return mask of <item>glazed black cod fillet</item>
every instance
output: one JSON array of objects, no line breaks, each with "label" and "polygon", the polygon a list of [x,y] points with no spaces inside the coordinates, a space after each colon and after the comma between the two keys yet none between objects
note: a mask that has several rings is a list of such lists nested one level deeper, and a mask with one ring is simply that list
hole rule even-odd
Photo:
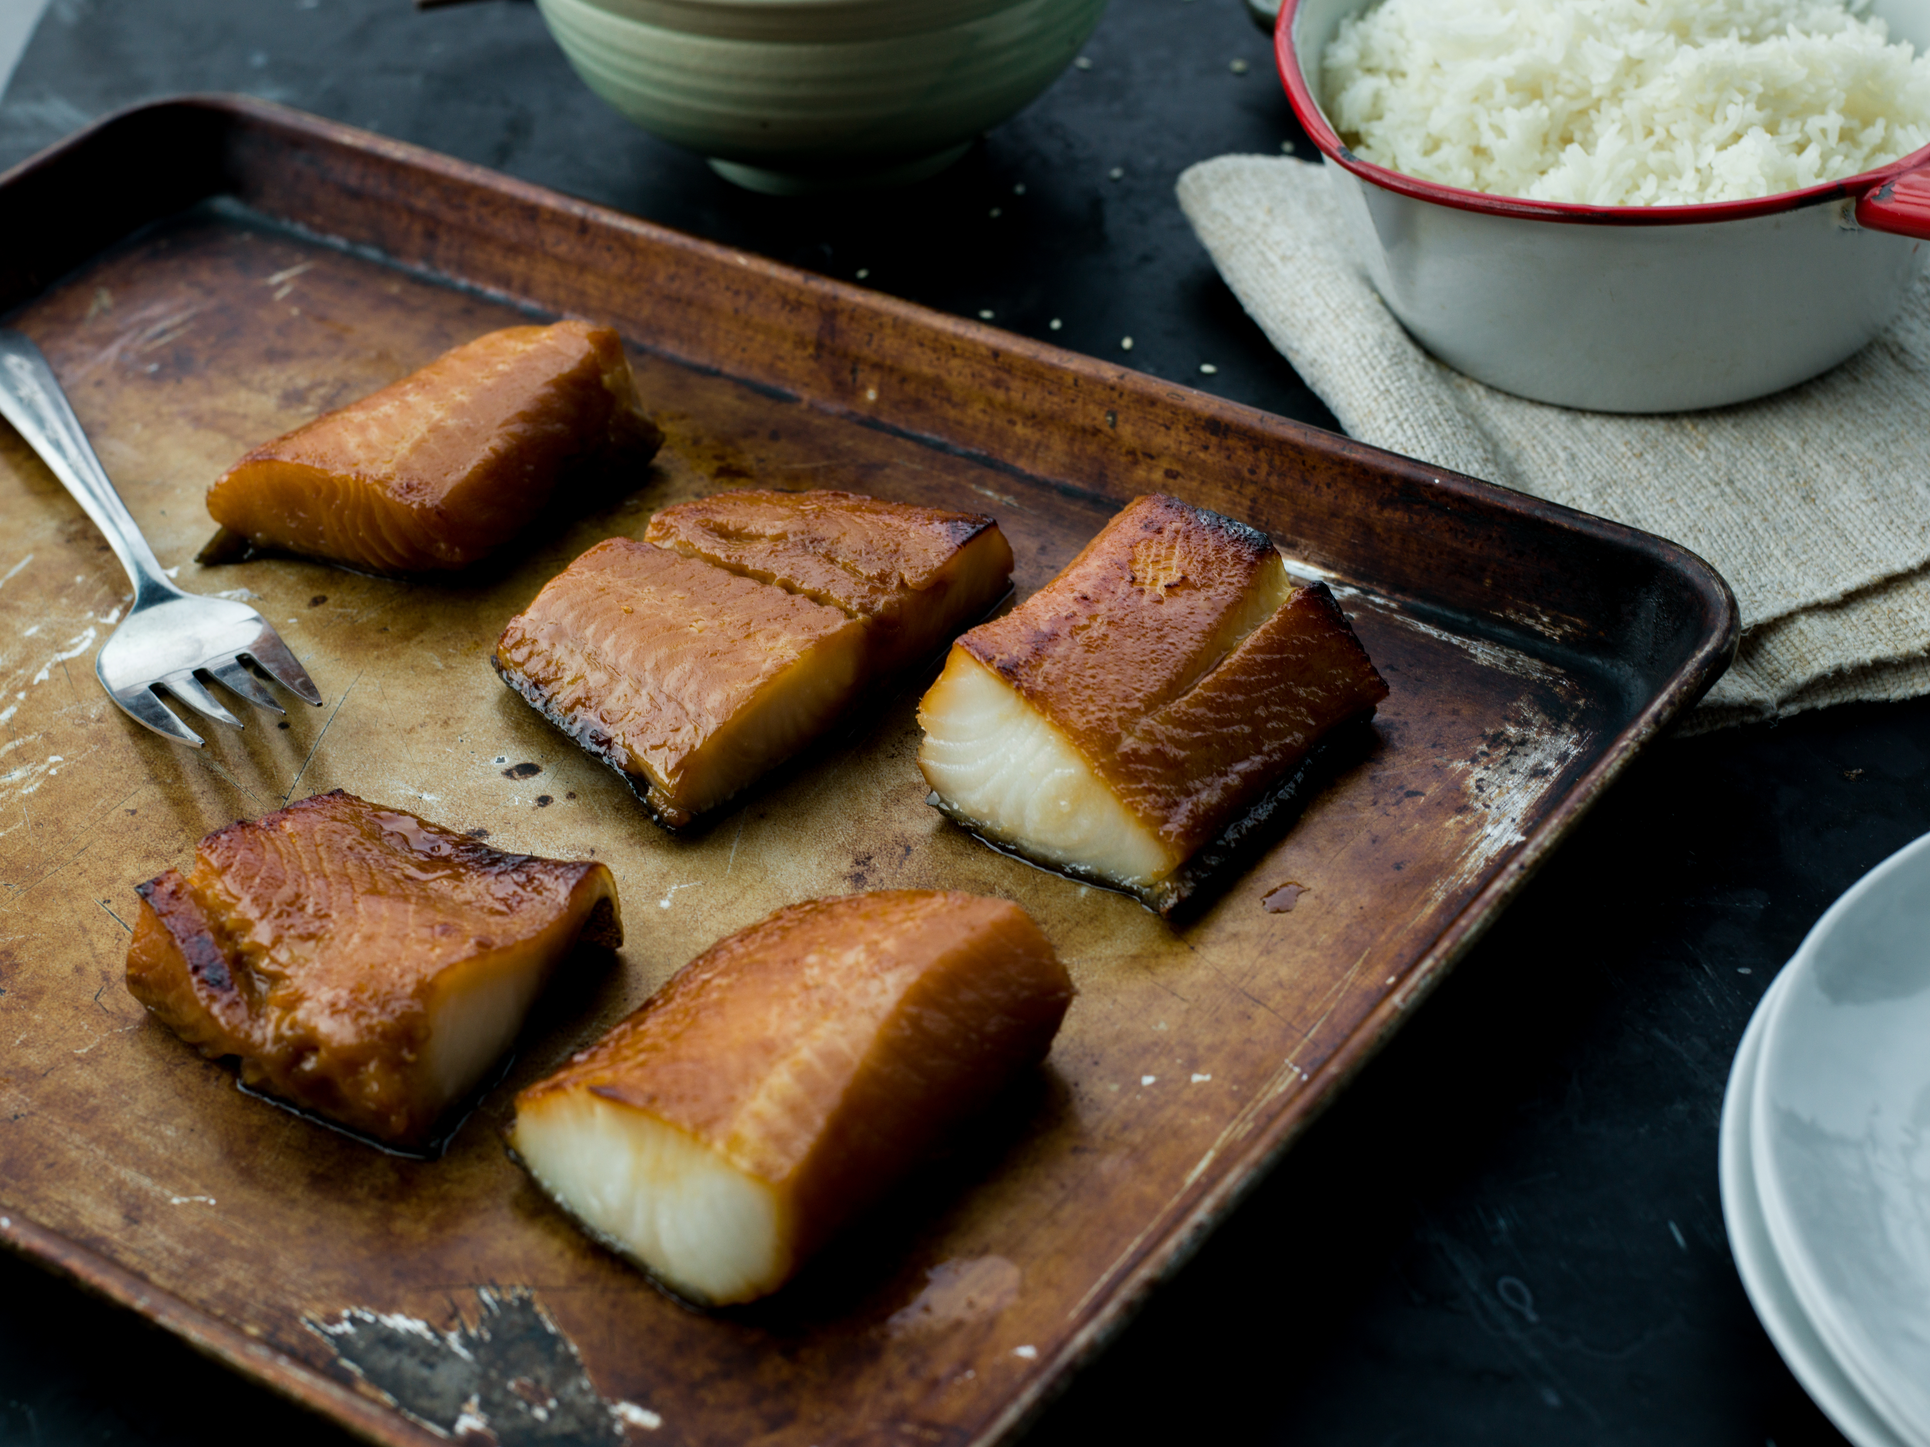
[{"label": "glazed black cod fillet", "polygon": [[1074,994],[1067,971],[1028,914],[1010,902],[953,892],[900,889],[791,905],[711,947],[597,1043],[518,1096],[510,1147],[542,1186],[585,1230],[691,1300],[713,1305],[747,1301],[777,1289],[818,1245],[912,1165],[955,1124],[986,1106],[1014,1076],[1043,1060]]},{"label": "glazed black cod fillet", "polygon": [[1157,494],[1134,500],[1051,583],[1009,613],[960,636],[918,713],[925,735],[918,761],[941,810],[982,835],[1035,861],[1127,890],[1163,912],[1176,906],[1175,885],[1188,861],[1266,799],[1322,738],[1347,721],[1369,717],[1388,691],[1325,586],[1294,587],[1272,542],[1253,528]]},{"label": "glazed black cod fillet", "polygon": [[578,940],[615,947],[623,938],[614,881],[607,865],[506,853],[470,837],[336,790],[203,838],[189,873],[169,870],[137,887],[140,902],[126,964],[128,990],[176,1034],[209,1058],[239,1057],[242,1082],[389,1144],[416,1148],[429,1139],[446,1109],[469,1094],[511,1043],[536,996]]},{"label": "glazed black cod fillet", "polygon": [[731,492],[666,509],[655,516],[643,541],[612,538],[580,556],[506,627],[493,660],[505,682],[572,738],[623,775],[659,824],[676,831],[690,825],[819,737],[879,678],[934,649],[1006,593],[1013,559],[1009,546],[992,519],[824,491],[796,493]]}]

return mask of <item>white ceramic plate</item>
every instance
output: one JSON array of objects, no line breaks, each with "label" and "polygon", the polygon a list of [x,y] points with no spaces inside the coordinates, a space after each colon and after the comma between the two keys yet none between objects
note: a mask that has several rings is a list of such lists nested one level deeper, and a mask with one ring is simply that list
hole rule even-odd
[{"label": "white ceramic plate", "polygon": [[1771,1242],[1804,1314],[1852,1383],[1907,1445],[1930,1447],[1930,835],[1891,856],[1848,891],[1819,921],[1789,965],[1764,1022],[1750,1128],[1758,1195]]},{"label": "white ceramic plate", "polygon": [[1752,1105],[1765,1022],[1789,972],[1780,975],[1759,1004],[1737,1052],[1723,1102],[1719,1158],[1719,1178],[1725,1224],[1743,1286],[1770,1339],[1805,1391],[1855,1447],[1908,1447],[1907,1443],[1887,1426],[1848,1379],[1805,1316],[1776,1255],[1758,1200],[1751,1140]]}]

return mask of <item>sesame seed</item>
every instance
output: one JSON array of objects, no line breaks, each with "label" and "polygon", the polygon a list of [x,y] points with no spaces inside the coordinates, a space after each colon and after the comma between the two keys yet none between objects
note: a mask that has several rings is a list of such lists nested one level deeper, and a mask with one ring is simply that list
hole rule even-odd
[{"label": "sesame seed", "polygon": [[994,316],[994,312],[990,309],[980,309],[978,313],[979,318],[985,320],[991,320]]},{"label": "sesame seed", "polygon": [[869,268],[860,268],[855,272],[856,279],[861,280],[868,278],[869,272]]},{"label": "sesame seed", "polygon": [[1132,336],[1126,336],[1122,338],[1120,345],[1122,350],[1130,351],[1134,345]]},{"label": "sesame seed", "polygon": [[1108,173],[1109,179],[1116,181],[1122,179],[1125,173],[1123,167],[1115,166]]},{"label": "sesame seed", "polygon": [[1296,151],[1295,143],[1291,140],[1284,140],[1280,143],[1282,152],[1288,155],[1294,155]]},{"label": "sesame seed", "polygon": [[999,218],[1002,214],[1002,209],[998,207],[992,207],[989,212],[989,216],[994,219]]},{"label": "sesame seed", "polygon": [[1242,58],[1236,58],[1230,62],[1229,68],[1234,75],[1245,75],[1249,69],[1248,62]]},{"label": "sesame seed", "polygon": [[1024,183],[1020,182],[1013,186],[1013,194],[1023,196],[1026,192],[1026,187]]},{"label": "sesame seed", "polygon": [[1202,375],[1216,375],[1218,370],[1216,365],[1209,363],[1201,363],[1199,369]]},{"label": "sesame seed", "polygon": [[1093,67],[1093,61],[1087,56],[1081,55],[1075,59],[1074,63],[1075,67],[1083,71],[1090,71]]},{"label": "sesame seed", "polygon": [[1049,323],[1049,328],[1054,331],[1062,330],[1062,320],[1058,318],[1052,318]]},{"label": "sesame seed", "polygon": [[1149,1086],[1155,1083],[1157,1078],[1155,1075],[1148,1074],[1141,1077],[1141,1082],[1142,1086]]}]

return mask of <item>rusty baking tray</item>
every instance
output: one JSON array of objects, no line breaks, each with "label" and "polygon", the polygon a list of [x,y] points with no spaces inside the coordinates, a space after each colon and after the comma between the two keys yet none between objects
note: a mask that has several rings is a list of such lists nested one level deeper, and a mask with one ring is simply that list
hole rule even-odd
[{"label": "rusty baking tray", "polygon": [[[161,102],[115,116],[0,177],[0,306],[49,353],[114,479],[161,556],[194,591],[247,591],[314,672],[327,706],[182,750],[131,725],[88,676],[127,592],[105,543],[11,431],[0,427],[0,908],[0,1237],[373,1441],[784,1443],[977,1444],[1008,1438],[1247,1188],[1485,927],[1632,756],[1721,672],[1737,638],[1729,590],[1706,564],[1669,543],[1146,376],[690,238],[420,150],[248,99]],[[687,842],[649,826],[618,779],[566,744],[496,680],[486,657],[499,626],[579,550],[677,499],[744,483],[836,486],[995,513],[1016,547],[1021,595],[1045,582],[1126,498],[1162,489],[1269,529],[1299,572],[1330,579],[1391,686],[1372,753],[1318,792],[1295,827],[1193,922],[1176,931],[1131,900],[1037,871],[978,845],[930,810],[914,766],[916,679],[874,721]],[[496,1136],[512,1090],[622,1013],[711,940],[797,898],[893,885],[959,887],[1017,898],[1056,940],[1082,992],[1027,1098],[936,1161],[768,1304],[709,1316],[679,1306],[568,1227],[505,1156]],[[337,785],[535,853],[607,859],[620,885],[630,942],[594,988],[548,1004],[510,1073],[434,1164],[390,1158],[251,1098],[146,1017],[121,984],[133,890],[219,825]],[[496,577],[411,585],[280,559],[200,569],[204,485],[243,450],[492,326],[560,312],[616,324],[670,442],[634,497],[547,537]]]}]

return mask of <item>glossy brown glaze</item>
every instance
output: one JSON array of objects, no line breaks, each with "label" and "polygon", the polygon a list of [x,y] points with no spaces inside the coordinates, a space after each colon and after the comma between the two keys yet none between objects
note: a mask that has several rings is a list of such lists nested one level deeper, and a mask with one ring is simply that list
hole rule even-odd
[{"label": "glossy brown glaze", "polygon": [[651,520],[644,542],[613,538],[577,558],[504,631],[493,660],[504,681],[578,743],[625,775],[659,824],[683,828],[821,735],[866,685],[934,648],[992,605],[1009,587],[1012,551],[991,519],[832,491],[734,491],[664,509]]},{"label": "glossy brown glaze", "polygon": [[[582,1094],[669,1126],[770,1190],[776,1198],[780,1243],[771,1273],[735,1300],[772,1291],[845,1220],[869,1203],[949,1132],[1045,1056],[1073,997],[1072,981],[1047,940],[1024,910],[1011,903],[957,892],[894,890],[793,904],[719,943],[683,968],[639,1010],[552,1076],[520,1093],[511,1140],[522,1154],[554,1108]],[[680,1285],[673,1263],[645,1261]]]},{"label": "glossy brown glaze", "polygon": [[1165,496],[1147,496],[1128,505],[1055,579],[1009,614],[962,635],[921,708],[921,765],[939,808],[984,836],[1043,864],[1130,890],[1163,913],[1181,905],[1203,880],[1175,892],[1173,874],[1204,846],[1240,823],[1339,724],[1370,713],[1388,691],[1324,585],[1290,590],[1282,560],[1264,533]]},{"label": "glossy brown glaze", "polygon": [[613,537],[579,557],[505,628],[493,661],[506,682],[579,743],[623,774],[666,827],[682,827],[806,744],[834,719],[860,683],[865,655],[864,624],[841,610],[649,544]]},{"label": "glossy brown glaze", "polygon": [[1325,585],[1298,588],[1220,663],[1183,694],[1135,720],[1121,735],[1104,773],[1129,809],[1182,854],[1190,856],[1254,803],[1330,729],[1373,710],[1389,692]]},{"label": "glossy brown glaze", "polygon": [[1240,640],[1283,602],[1290,586],[1278,554],[1264,532],[1163,495],[1138,497],[1108,523],[1061,573],[1012,612],[972,629],[955,644],[989,667],[1046,716],[1103,772],[1128,728],[1185,691],[1239,645]]},{"label": "glossy brown glaze", "polygon": [[1008,588],[1014,556],[996,521],[986,516],[881,500],[847,492],[738,490],[672,506],[655,513],[644,537],[650,542],[803,595],[866,620],[871,639],[870,668],[886,672],[931,653],[960,628],[982,616]]},{"label": "glossy brown glaze", "polygon": [[630,368],[615,330],[569,321],[497,330],[454,349],[409,376],[249,452],[210,487],[206,507],[218,524],[258,546],[301,553],[377,573],[411,573],[466,568],[507,543],[549,507],[559,490],[606,484],[618,469],[635,488],[663,437],[641,409]]},{"label": "glossy brown glaze", "polygon": [[614,883],[607,866],[508,854],[468,837],[336,790],[203,838],[191,872],[167,871],[137,888],[141,901],[127,955],[128,990],[178,1035],[210,1058],[239,1056],[242,1081],[381,1140],[404,1146],[422,1143],[446,1108],[469,1091],[501,1050],[475,1050],[469,1040],[477,1000],[513,1028],[551,971],[580,937],[612,948],[622,941]]}]

